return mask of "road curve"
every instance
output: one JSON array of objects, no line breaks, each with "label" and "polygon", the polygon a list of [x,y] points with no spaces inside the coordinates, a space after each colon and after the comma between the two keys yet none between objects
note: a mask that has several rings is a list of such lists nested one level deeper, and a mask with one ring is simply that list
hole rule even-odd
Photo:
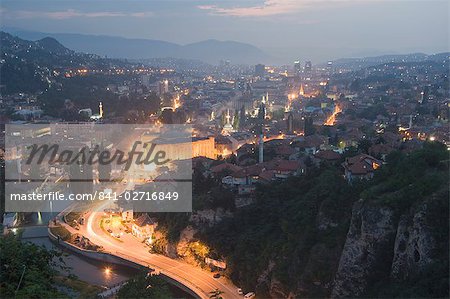
[{"label": "road curve", "polygon": [[98,205],[95,210],[86,214],[85,216],[87,220],[85,225],[80,226],[79,233],[90,239],[94,243],[103,247],[105,251],[118,256],[151,268],[159,270],[163,274],[177,281],[192,290],[202,298],[209,298],[209,293],[214,290],[218,289],[224,292],[221,296],[226,299],[231,298],[242,298],[237,292],[237,287],[232,284],[229,280],[223,277],[216,279],[212,277],[212,273],[192,265],[180,260],[172,259],[163,255],[149,253],[147,247],[136,239],[132,237],[125,242],[120,242],[105,234],[100,227],[100,218],[103,213],[102,210],[104,205]]}]

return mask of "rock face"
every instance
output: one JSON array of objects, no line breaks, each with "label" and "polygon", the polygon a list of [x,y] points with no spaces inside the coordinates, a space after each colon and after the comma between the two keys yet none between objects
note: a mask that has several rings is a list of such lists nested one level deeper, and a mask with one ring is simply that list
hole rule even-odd
[{"label": "rock face", "polygon": [[366,287],[376,275],[381,271],[389,271],[392,258],[392,250],[388,249],[393,247],[397,229],[394,223],[394,214],[392,210],[386,208],[367,205],[361,202],[358,202],[354,204],[351,222],[347,237],[342,253],[332,292],[332,297],[355,297],[360,295],[365,291]]},{"label": "rock face", "polygon": [[435,241],[432,235],[431,227],[427,223],[427,211],[428,205],[425,203],[419,207],[417,212],[411,215],[403,215],[400,219],[398,226],[396,238],[394,246],[394,256],[392,264],[391,277],[400,280],[405,279],[421,270],[433,261],[433,257],[435,245]]},{"label": "rock face", "polygon": [[385,207],[360,202],[354,204],[351,222],[346,241],[342,252],[331,295],[332,298],[347,297],[355,297],[363,295],[367,288],[376,282],[384,279],[391,281],[403,281],[415,275],[435,261],[436,249],[436,244],[433,234],[433,226],[431,225],[433,213],[429,211],[429,205],[426,201],[396,217],[392,209]]}]

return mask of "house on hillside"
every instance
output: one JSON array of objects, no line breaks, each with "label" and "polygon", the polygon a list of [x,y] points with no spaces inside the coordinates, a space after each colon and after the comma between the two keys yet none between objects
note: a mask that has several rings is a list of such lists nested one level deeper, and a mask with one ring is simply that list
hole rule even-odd
[{"label": "house on hillside", "polygon": [[290,176],[304,174],[306,170],[306,166],[302,161],[298,160],[289,160],[275,159],[267,163],[266,168],[268,170],[273,170],[275,178],[280,179],[285,179]]},{"label": "house on hillside", "polygon": [[345,162],[342,165],[344,169],[345,173],[345,177],[350,184],[353,180],[370,179],[374,176],[374,171],[380,167],[382,163],[381,161],[373,157],[366,154],[360,154],[353,157],[346,158]]},{"label": "house on hillside", "polygon": [[147,213],[144,213],[136,219],[134,219],[132,226],[132,234],[139,239],[143,241],[147,240],[147,239],[151,238],[158,224],[157,223],[154,219],[150,218]]},{"label": "house on hillside", "polygon": [[211,170],[212,177],[217,178],[221,176],[221,174],[230,174],[241,170],[243,168],[237,165],[225,162],[225,163],[220,164],[213,167],[211,167],[210,172]]}]

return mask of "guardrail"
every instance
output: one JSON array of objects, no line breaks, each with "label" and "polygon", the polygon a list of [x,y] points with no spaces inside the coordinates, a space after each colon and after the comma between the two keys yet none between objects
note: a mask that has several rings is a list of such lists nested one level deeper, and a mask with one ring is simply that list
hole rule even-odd
[{"label": "guardrail", "polygon": [[127,282],[120,282],[122,283],[118,283],[97,294],[97,297],[104,298],[108,298],[118,293],[119,291]]},{"label": "guardrail", "polygon": [[105,261],[110,263],[132,267],[138,269],[150,269],[158,272],[162,275],[171,280],[172,283],[182,288],[195,297],[205,299],[209,298],[209,296],[203,292],[200,288],[187,280],[173,273],[161,269],[144,260],[138,259],[119,252],[111,253],[113,252],[99,252],[85,249],[65,241],[53,234],[48,227],[48,234],[50,239],[58,245],[76,253],[95,260]]},{"label": "guardrail", "polygon": [[[160,268],[153,265],[147,261],[135,258],[119,252],[116,252],[116,255],[126,259],[128,260],[135,261],[135,263],[141,264],[148,265],[148,268],[150,268],[160,274],[167,277],[191,290],[195,293],[195,295],[201,298],[209,298],[209,296],[202,291],[199,287],[193,284],[186,279],[174,273],[166,271]],[[196,288],[197,292],[193,290]]]}]

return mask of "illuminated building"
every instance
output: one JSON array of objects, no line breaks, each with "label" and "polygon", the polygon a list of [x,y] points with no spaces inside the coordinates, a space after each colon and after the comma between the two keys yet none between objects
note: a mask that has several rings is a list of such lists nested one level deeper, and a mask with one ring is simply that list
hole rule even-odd
[{"label": "illuminated building", "polygon": [[157,145],[156,150],[165,152],[167,157],[172,160],[183,160],[190,159],[201,156],[213,159],[216,159],[215,141],[214,137],[182,137],[176,136],[172,137],[168,136],[164,136],[164,137],[151,140],[145,140],[145,142],[150,142]]},{"label": "illuminated building", "polygon": [[141,216],[134,220],[134,222],[132,225],[132,234],[138,238],[138,239],[145,240],[151,237],[154,232],[154,231],[157,226],[158,225],[156,221],[149,217],[147,213],[143,213]]},{"label": "illuminated building", "polygon": [[262,97],[262,103],[265,105],[269,103],[269,96],[267,91],[266,94],[266,95]]},{"label": "illuminated building", "polygon": [[304,88],[302,83],[300,86],[299,94],[300,96],[304,96],[305,92],[304,94]]},{"label": "illuminated building", "polygon": [[305,64],[305,68],[304,66],[305,73],[310,73],[312,70],[312,65],[311,61],[306,61]]},{"label": "illuminated building", "polygon": [[222,133],[222,134],[227,135],[234,131],[233,127],[230,122],[231,117],[230,115],[229,108],[227,111],[227,115],[225,116],[226,120],[226,123],[223,128]]},{"label": "illuminated building", "polygon": [[95,121],[99,120],[103,118],[103,109],[102,102],[99,102],[99,114],[95,114],[91,116],[90,115],[90,119]]},{"label": "illuminated building", "polygon": [[330,72],[332,71],[333,62],[332,61],[328,61],[327,64],[327,71]]},{"label": "illuminated building", "polygon": [[382,162],[375,158],[366,154],[360,154],[353,157],[346,158],[345,162],[342,165],[345,171],[345,177],[350,184],[354,180],[369,179],[373,178],[375,169],[376,170],[381,166]]},{"label": "illuminated building", "polygon": [[296,75],[300,74],[301,72],[301,64],[299,60],[298,60],[294,62],[294,71]]},{"label": "illuminated building", "polygon": [[163,80],[158,83],[158,94],[161,95],[162,95],[169,92],[169,84],[168,80]]},{"label": "illuminated building", "polygon": [[215,141],[214,137],[196,137],[192,138],[192,157],[206,157],[212,159],[216,159]]}]

